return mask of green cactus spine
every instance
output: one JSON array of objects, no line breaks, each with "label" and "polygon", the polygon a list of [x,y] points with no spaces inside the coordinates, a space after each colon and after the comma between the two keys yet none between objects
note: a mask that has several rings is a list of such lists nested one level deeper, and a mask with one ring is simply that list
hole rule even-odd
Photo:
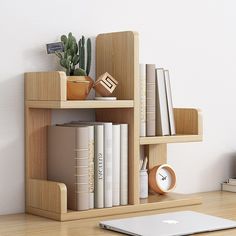
[{"label": "green cactus spine", "polygon": [[89,37],[87,40],[87,59],[86,70],[86,74],[89,75],[91,67],[91,40]]}]

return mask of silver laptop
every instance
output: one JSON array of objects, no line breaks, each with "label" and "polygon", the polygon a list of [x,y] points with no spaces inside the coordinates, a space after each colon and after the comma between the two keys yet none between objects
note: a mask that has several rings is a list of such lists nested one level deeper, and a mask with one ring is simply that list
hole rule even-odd
[{"label": "silver laptop", "polygon": [[187,235],[197,233],[214,231],[232,228],[236,228],[236,221],[233,221],[221,218],[203,214],[191,211],[180,211],[170,213],[160,214],[145,216],[122,219],[113,220],[100,222],[100,227],[106,229],[115,231],[129,235],[140,236],[168,236]]}]

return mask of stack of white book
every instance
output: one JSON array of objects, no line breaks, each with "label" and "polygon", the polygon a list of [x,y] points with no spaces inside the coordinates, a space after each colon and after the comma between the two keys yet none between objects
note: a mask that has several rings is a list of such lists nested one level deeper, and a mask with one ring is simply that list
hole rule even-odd
[{"label": "stack of white book", "polygon": [[48,179],[51,180],[65,183],[67,187],[68,199],[68,208],[74,210],[86,210],[94,208],[99,208],[110,207],[128,204],[128,124],[113,124],[109,122],[88,122],[74,121],[76,122],[67,123],[49,127],[48,132]]},{"label": "stack of white book", "polygon": [[151,136],[155,136],[174,135],[176,134],[173,108],[170,82],[169,71],[162,68],[156,68],[155,64],[140,64],[140,68],[139,72],[140,76],[140,123],[140,137]]},{"label": "stack of white book", "polygon": [[236,180],[235,178],[231,178],[229,179],[225,182],[221,184],[221,188],[223,192],[224,191],[236,192]]}]

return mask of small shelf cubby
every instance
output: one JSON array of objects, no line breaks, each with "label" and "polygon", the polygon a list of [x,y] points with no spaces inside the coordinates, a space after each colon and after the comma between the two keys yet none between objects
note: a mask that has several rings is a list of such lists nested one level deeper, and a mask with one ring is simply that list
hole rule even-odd
[{"label": "small shelf cubby", "polygon": [[[25,73],[25,151],[26,181],[26,212],[37,215],[61,221],[74,220],[86,218],[111,215],[180,206],[196,204],[202,203],[199,198],[184,195],[172,194],[165,196],[151,195],[146,199],[139,200],[139,153],[140,145],[144,145],[148,158],[149,168],[157,164],[163,163],[167,162],[167,143],[178,142],[202,141],[202,121],[201,112],[196,109],[175,108],[175,118],[177,133],[175,136],[158,137],[139,137],[139,76],[138,33],[128,31],[126,32],[120,32],[101,34],[96,37],[96,73],[97,77],[106,72],[110,73],[119,83],[114,95],[118,99],[115,101],[97,101],[93,100],[75,101],[68,101],[66,98],[66,76],[64,72],[57,71],[47,72],[29,72]],[[129,148],[128,155],[129,177],[128,186],[129,205],[109,208],[97,209],[93,209],[86,211],[72,211],[67,209],[67,190],[65,184],[49,181],[47,179],[47,126],[52,125],[52,109],[95,109],[96,121],[108,121],[116,123],[128,123],[129,127]]]}]

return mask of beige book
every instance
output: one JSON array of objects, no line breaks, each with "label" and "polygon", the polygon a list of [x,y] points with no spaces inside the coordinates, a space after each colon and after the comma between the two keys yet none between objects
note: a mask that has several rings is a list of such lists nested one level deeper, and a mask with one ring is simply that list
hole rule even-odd
[{"label": "beige book", "polygon": [[155,64],[146,64],[146,135],[149,136],[155,136],[156,134],[156,83],[155,68]]},{"label": "beige book", "polygon": [[89,209],[89,183],[88,170],[89,143],[88,139],[89,135],[89,131],[88,127],[76,127],[54,126],[49,126],[48,129],[48,179],[54,181],[60,182],[65,184],[67,188],[67,204],[69,209],[74,210],[85,210]]},{"label": "beige book", "polygon": [[140,93],[139,97],[140,101],[140,135],[141,137],[145,137],[146,135],[146,65],[144,64],[140,64],[139,67],[139,81]]}]

